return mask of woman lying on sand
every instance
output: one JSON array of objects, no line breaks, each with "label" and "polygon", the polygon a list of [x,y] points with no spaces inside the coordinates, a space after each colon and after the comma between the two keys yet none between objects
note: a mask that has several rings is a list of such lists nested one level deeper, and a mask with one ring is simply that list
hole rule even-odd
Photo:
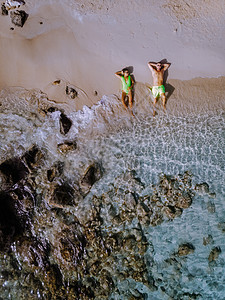
[{"label": "woman lying on sand", "polygon": [[127,110],[128,106],[127,104],[126,106],[125,100],[126,96],[128,96],[130,109],[131,109],[131,113],[133,116],[132,105],[133,105],[132,90],[134,84],[134,80],[133,79],[130,75],[129,70],[126,68],[125,68],[121,71],[119,71],[115,73],[116,76],[121,79],[122,83],[122,101],[123,105]]}]

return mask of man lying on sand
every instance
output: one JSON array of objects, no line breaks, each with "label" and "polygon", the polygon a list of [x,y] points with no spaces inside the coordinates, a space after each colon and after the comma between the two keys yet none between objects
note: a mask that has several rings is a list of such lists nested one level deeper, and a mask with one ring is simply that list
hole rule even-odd
[{"label": "man lying on sand", "polygon": [[[153,62],[149,62],[148,65],[152,73],[153,79],[153,83],[152,92],[154,99],[154,107],[155,107],[157,101],[160,96],[161,96],[163,103],[164,110],[166,107],[166,103],[165,88],[163,84],[164,74],[164,72],[168,69],[171,64],[169,63],[165,63],[163,64],[159,62],[157,63]],[[153,114],[154,117],[155,115],[155,110],[154,108]]]},{"label": "man lying on sand", "polygon": [[123,106],[127,109],[128,107],[125,102],[125,99],[128,94],[129,102],[129,107],[130,105],[132,116],[133,114],[132,107],[133,103],[132,90],[134,84],[134,80],[133,79],[130,75],[129,70],[126,68],[125,68],[121,71],[119,71],[115,73],[116,76],[121,79],[122,83],[122,100]]}]

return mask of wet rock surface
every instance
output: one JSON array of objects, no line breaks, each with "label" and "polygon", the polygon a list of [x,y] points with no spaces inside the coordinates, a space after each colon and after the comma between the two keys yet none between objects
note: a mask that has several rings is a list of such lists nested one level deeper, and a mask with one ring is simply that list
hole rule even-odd
[{"label": "wet rock surface", "polygon": [[67,86],[66,87],[66,93],[71,99],[75,99],[78,95],[78,93],[73,87]]},{"label": "wet rock surface", "polygon": [[76,141],[66,141],[66,142],[58,144],[57,147],[60,152],[64,154],[77,149],[77,145]]},{"label": "wet rock surface", "polygon": [[[100,181],[104,173],[100,163],[90,163],[87,168],[72,181],[67,180],[64,172],[65,164],[58,160],[50,167],[45,164],[45,154],[35,144],[19,157],[9,159],[1,163],[0,168],[5,190],[0,191],[0,257],[8,253],[2,269],[2,279],[21,281],[18,297],[29,295],[31,288],[34,294],[39,294],[42,299],[114,299],[118,296],[117,287],[122,283],[128,286],[124,295],[124,299],[143,299],[145,293],[138,292],[135,287],[137,283],[154,292],[159,289],[164,289],[160,275],[153,275],[154,263],[154,249],[149,238],[146,229],[175,219],[181,216],[184,210],[191,206],[195,193],[192,183],[191,175],[187,172],[176,176],[161,175],[158,183],[151,187],[151,192],[143,195],[143,191],[148,189],[133,169],[118,176],[113,183],[109,184],[108,189],[99,196],[93,195],[93,187]],[[183,257],[187,257],[195,251],[194,245],[188,242],[179,245],[171,258],[164,260],[165,266],[171,266],[180,272]],[[221,251],[219,247],[214,247],[209,254],[208,261],[213,262],[217,260]],[[89,204],[84,212],[84,205],[88,200]],[[209,244],[205,239],[204,244]]]},{"label": "wet rock surface", "polygon": [[3,162],[0,166],[0,172],[2,173],[5,178],[6,183],[9,185],[13,185],[15,184],[19,181],[23,179],[27,176],[28,172],[28,170],[23,161],[19,158],[15,157],[15,158],[10,159]]},{"label": "wet rock surface", "polygon": [[22,10],[18,10],[14,11],[11,11],[10,13],[10,17],[13,24],[19,27],[23,27],[29,15],[24,11]]},{"label": "wet rock surface", "polygon": [[69,131],[72,125],[72,121],[63,113],[61,113],[59,123],[60,121],[60,130],[61,134],[66,135]]},{"label": "wet rock surface", "polygon": [[96,163],[92,164],[86,169],[86,170],[83,176],[83,177],[80,182],[80,186],[83,193],[86,194],[91,188],[95,182],[99,180],[102,176],[102,171],[100,165]]},{"label": "wet rock surface", "polygon": [[5,5],[7,9],[7,10],[16,9],[14,8],[19,8],[20,6],[25,4],[25,1],[21,0],[6,0]]},{"label": "wet rock surface", "polygon": [[180,245],[177,253],[178,253],[179,256],[185,256],[190,254],[194,252],[195,248],[191,243],[187,243]]},{"label": "wet rock surface", "polygon": [[35,145],[25,153],[23,157],[22,157],[26,164],[29,168],[29,169],[33,169],[39,166],[43,163],[44,155],[42,151]]},{"label": "wet rock surface", "polygon": [[219,256],[221,252],[221,248],[219,246],[217,247],[213,247],[209,255],[208,259],[209,263],[212,262],[213,262],[218,259]]},{"label": "wet rock surface", "polygon": [[1,6],[1,11],[2,15],[8,15],[8,10],[7,10],[5,5],[4,2]]}]

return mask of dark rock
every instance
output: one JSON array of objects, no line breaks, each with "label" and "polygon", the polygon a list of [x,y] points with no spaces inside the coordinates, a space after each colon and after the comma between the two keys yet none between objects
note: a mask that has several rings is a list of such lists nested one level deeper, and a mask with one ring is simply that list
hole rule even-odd
[{"label": "dark rock", "polygon": [[19,158],[15,158],[17,157],[10,159],[9,159],[4,162],[0,165],[0,171],[4,174],[6,181],[7,184],[13,185],[23,179],[27,176],[29,172],[23,161]]},{"label": "dark rock", "polygon": [[222,222],[218,224],[218,228],[224,233],[225,233],[225,222]]},{"label": "dark rock", "polygon": [[14,25],[21,27],[23,27],[28,17],[28,15],[25,11],[21,10],[17,10],[15,11],[11,11],[10,14],[11,20]]},{"label": "dark rock", "polygon": [[128,211],[130,211],[134,210],[137,204],[137,202],[133,194],[134,193],[127,193],[125,196],[125,204]]},{"label": "dark rock", "polygon": [[86,242],[84,238],[83,237],[78,235],[75,239],[63,238],[60,241],[60,252],[61,256],[64,261],[64,265],[66,263],[73,264],[77,266],[82,262],[85,249]]},{"label": "dark rock", "polygon": [[174,219],[176,217],[180,216],[182,213],[182,209],[178,208],[174,206],[168,205],[169,206],[165,206],[163,209],[164,214],[170,219]]},{"label": "dark rock", "polygon": [[11,243],[14,239],[18,235],[22,234],[26,227],[27,221],[27,216],[14,204],[16,204],[14,200],[10,195],[5,192],[0,192],[0,251],[8,249]]},{"label": "dark rock", "polygon": [[68,141],[57,145],[58,148],[61,153],[67,153],[68,151],[72,151],[77,149],[77,145],[76,141],[72,141],[70,142]]},{"label": "dark rock", "polygon": [[213,247],[211,251],[208,258],[209,262],[212,262],[218,259],[219,255],[221,252],[221,248],[219,247]]},{"label": "dark rock", "polygon": [[163,221],[163,217],[161,213],[162,212],[155,212],[151,215],[150,219],[150,223],[152,226],[156,226],[161,224]]},{"label": "dark rock", "polygon": [[69,183],[65,182],[64,183],[60,185],[58,184],[55,188],[52,196],[49,203],[54,206],[62,208],[62,207],[67,206],[73,206],[75,203],[75,191],[71,186]]},{"label": "dark rock", "polygon": [[213,237],[211,235],[207,235],[209,236],[203,238],[203,245],[205,246],[209,244],[212,244],[213,242]]},{"label": "dark rock", "polygon": [[20,6],[25,4],[25,1],[21,0],[12,0],[10,1],[6,0],[6,4],[5,2],[6,7],[8,10],[13,9],[21,7]]},{"label": "dark rock", "polygon": [[194,252],[195,248],[191,243],[186,243],[181,245],[180,245],[178,249],[178,253],[177,251],[178,256],[185,256],[190,254]]},{"label": "dark rock", "polygon": [[214,203],[210,201],[210,202],[207,203],[207,209],[209,213],[215,213],[216,209],[215,208],[215,204]]},{"label": "dark rock", "polygon": [[35,190],[34,192],[32,188],[26,181],[25,185],[21,184],[17,184],[16,187],[17,188],[10,189],[9,192],[10,196],[14,199],[15,203],[15,205],[19,207],[19,210],[21,210],[25,213],[30,213],[31,216],[32,211],[35,206],[36,202],[35,195],[36,197]]},{"label": "dark rock", "polygon": [[60,118],[60,130],[61,134],[65,134],[64,135],[68,133],[72,125],[72,121],[63,113],[61,113]]},{"label": "dark rock", "polygon": [[3,3],[1,7],[2,16],[3,15],[8,15],[8,10],[6,8],[5,4]]},{"label": "dark rock", "polygon": [[56,111],[57,111],[59,110],[55,107],[49,107],[47,110],[47,112],[52,113]]},{"label": "dark rock", "polygon": [[74,282],[71,282],[70,285],[68,293],[68,295],[67,299],[82,299],[86,300],[86,299],[90,300],[92,299],[96,299],[94,291],[89,287],[86,287],[82,282],[78,281]]},{"label": "dark rock", "polygon": [[52,182],[55,178],[61,176],[63,172],[64,163],[59,161],[59,162],[56,163],[51,169],[47,170],[47,175],[48,181]]},{"label": "dark rock", "polygon": [[[54,295],[54,296],[58,294],[59,293],[57,292],[62,290],[63,283],[63,279],[62,274],[57,264],[52,264],[54,265],[50,265],[45,272],[44,282],[48,287],[48,288],[52,295]],[[58,298],[56,299],[60,299],[62,298]]]},{"label": "dark rock", "polygon": [[66,87],[66,93],[69,97],[70,96],[71,99],[75,99],[78,95],[78,93],[74,88],[67,86]]},{"label": "dark rock", "polygon": [[176,202],[175,203],[176,207],[186,209],[184,208],[188,208],[192,203],[192,198],[188,193],[184,193],[180,196],[178,196],[178,198]]},{"label": "dark rock", "polygon": [[20,264],[23,263],[24,266],[31,271],[39,270],[41,269],[45,269],[50,266],[49,265],[48,257],[50,249],[48,244],[46,242],[42,243],[34,238],[21,237],[15,244],[16,252],[16,256]]},{"label": "dark rock", "polygon": [[42,152],[38,147],[34,145],[33,147],[24,154],[22,158],[23,158],[27,165],[31,170],[41,165],[42,163],[43,157],[44,159],[44,154]]},{"label": "dark rock", "polygon": [[99,164],[95,163],[91,165],[90,165],[85,172],[84,176],[83,177],[80,182],[80,186],[83,193],[87,194],[95,182],[99,180],[102,176],[102,172],[100,167]]},{"label": "dark rock", "polygon": [[[53,85],[59,85],[61,82],[61,80],[55,80],[53,83]],[[43,22],[40,22],[40,24],[43,24]]]},{"label": "dark rock", "polygon": [[209,192],[209,186],[205,181],[204,183],[198,184],[196,184],[195,189],[198,193],[202,195],[210,193]]}]

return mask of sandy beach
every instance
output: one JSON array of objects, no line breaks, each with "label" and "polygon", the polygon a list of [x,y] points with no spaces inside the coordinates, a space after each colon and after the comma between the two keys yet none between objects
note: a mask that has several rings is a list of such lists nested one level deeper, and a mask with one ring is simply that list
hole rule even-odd
[{"label": "sandy beach", "polygon": [[[157,300],[225,299],[225,245],[224,241],[225,223],[225,164],[225,66],[224,61],[225,11],[224,0],[36,0],[2,0],[0,18],[0,277],[0,299],[57,299],[130,300],[134,299]],[[166,111],[160,99],[154,107],[151,89],[153,82],[147,63],[161,61],[172,63],[164,77],[154,79],[154,85],[165,85],[167,100]],[[135,79],[132,113],[121,104],[121,81],[114,74],[125,67],[129,67]]]},{"label": "sandy beach", "polygon": [[[209,1],[189,1],[177,0],[172,2],[167,0],[153,1],[140,0],[122,1],[56,1],[37,1],[28,0],[17,9],[27,12],[28,17],[23,27],[15,26],[11,21],[10,14],[12,9],[5,15],[0,15],[0,87],[15,86],[40,89],[47,94],[49,98],[59,102],[74,103],[77,109],[81,109],[84,104],[90,106],[99,101],[103,95],[119,94],[120,84],[114,73],[126,66],[132,66],[136,82],[152,84],[152,77],[147,65],[148,60],[157,61],[164,59],[172,63],[168,75],[168,83],[172,80],[188,80],[196,78],[217,78],[225,74],[224,55],[225,51],[224,38],[225,27],[224,20],[225,8],[223,0]],[[65,92],[67,86],[75,88],[79,96],[72,100]],[[204,91],[204,81],[200,82]],[[184,96],[189,88],[182,92]]]}]

